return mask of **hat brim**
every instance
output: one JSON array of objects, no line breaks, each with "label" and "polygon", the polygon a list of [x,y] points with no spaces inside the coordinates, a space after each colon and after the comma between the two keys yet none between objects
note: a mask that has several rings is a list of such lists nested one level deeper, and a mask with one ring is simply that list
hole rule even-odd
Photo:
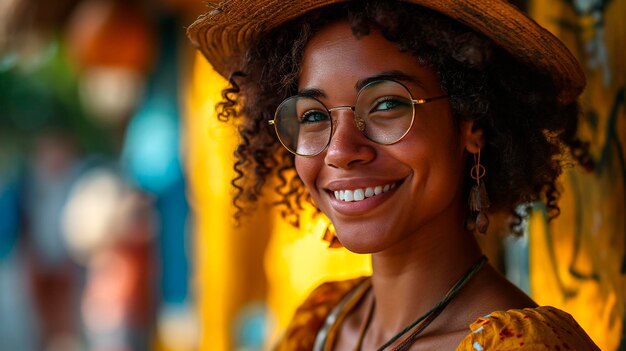
[{"label": "hat brim", "polygon": [[[515,6],[504,0],[402,0],[404,1],[432,9],[457,21],[482,34],[507,51],[519,61],[530,65],[550,76],[559,94],[559,101],[564,104],[574,102],[586,86],[586,78],[578,61],[561,41],[526,15]],[[240,68],[242,58],[250,43],[266,32],[315,9],[332,4],[345,2],[348,0],[309,0],[291,1],[279,0],[257,1],[254,7],[250,5],[250,0],[225,0],[193,23],[186,32],[193,45],[199,49],[218,73],[225,77]]]}]

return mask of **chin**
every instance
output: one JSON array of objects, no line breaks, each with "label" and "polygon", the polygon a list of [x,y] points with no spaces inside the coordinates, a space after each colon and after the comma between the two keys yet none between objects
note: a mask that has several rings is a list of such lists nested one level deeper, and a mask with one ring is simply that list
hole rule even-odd
[{"label": "chin", "polygon": [[376,252],[380,250],[373,250],[369,245],[365,245],[362,243],[345,243],[340,240],[342,239],[338,240],[340,241],[344,248],[345,248],[351,252],[358,254],[371,254]]},{"label": "chin", "polygon": [[340,225],[335,225],[337,233],[337,237],[341,244],[349,251],[359,254],[372,254],[384,250],[385,246],[385,242],[382,240],[386,235],[380,229],[375,232],[366,226],[350,226],[350,228],[344,228]]}]

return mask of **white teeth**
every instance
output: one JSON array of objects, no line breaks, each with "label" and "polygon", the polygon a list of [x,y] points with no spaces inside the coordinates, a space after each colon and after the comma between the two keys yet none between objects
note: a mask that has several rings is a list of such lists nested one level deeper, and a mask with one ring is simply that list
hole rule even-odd
[{"label": "white teeth", "polygon": [[349,202],[354,200],[353,191],[351,190],[345,190],[344,193],[344,201]]},{"label": "white teeth", "polygon": [[365,197],[363,189],[357,189],[355,190],[354,191],[354,201],[360,201],[364,199]]},{"label": "white teeth", "polygon": [[368,187],[364,188],[360,188],[352,190],[336,190],[333,192],[336,199],[343,201],[350,202],[355,201],[353,202],[361,201],[367,198],[381,194],[395,188],[396,184],[392,183],[393,184],[387,184],[383,186]]}]

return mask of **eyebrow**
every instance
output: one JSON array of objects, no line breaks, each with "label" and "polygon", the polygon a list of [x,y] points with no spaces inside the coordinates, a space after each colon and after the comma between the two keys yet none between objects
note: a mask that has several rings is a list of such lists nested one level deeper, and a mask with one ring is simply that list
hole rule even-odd
[{"label": "eyebrow", "polygon": [[417,78],[413,76],[397,70],[393,70],[391,71],[385,71],[375,75],[359,80],[355,85],[356,92],[358,91],[368,84],[375,81],[384,80],[390,80],[409,83],[412,83],[421,87],[424,85]]},{"label": "eyebrow", "polygon": [[[382,80],[391,80],[395,81],[412,83],[421,87],[423,86],[420,80],[413,76],[397,70],[392,70],[390,71],[385,71],[369,77],[362,79],[358,80],[355,85],[355,91],[360,91],[363,87],[372,82]],[[323,90],[316,88],[307,88],[302,90],[298,91],[298,95],[308,97],[319,99],[328,97]]]},{"label": "eyebrow", "polygon": [[297,95],[307,97],[314,98],[318,99],[327,97],[323,90],[315,88],[309,88],[298,91]]}]

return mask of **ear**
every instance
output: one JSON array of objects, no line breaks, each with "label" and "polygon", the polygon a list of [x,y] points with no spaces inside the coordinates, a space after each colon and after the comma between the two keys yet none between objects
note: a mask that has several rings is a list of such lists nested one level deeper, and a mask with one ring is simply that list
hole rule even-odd
[{"label": "ear", "polygon": [[485,141],[482,128],[478,127],[473,120],[467,120],[469,121],[464,121],[461,129],[461,133],[463,133],[463,137],[465,149],[470,153],[475,154],[479,152],[479,150],[483,148],[485,144]]}]

